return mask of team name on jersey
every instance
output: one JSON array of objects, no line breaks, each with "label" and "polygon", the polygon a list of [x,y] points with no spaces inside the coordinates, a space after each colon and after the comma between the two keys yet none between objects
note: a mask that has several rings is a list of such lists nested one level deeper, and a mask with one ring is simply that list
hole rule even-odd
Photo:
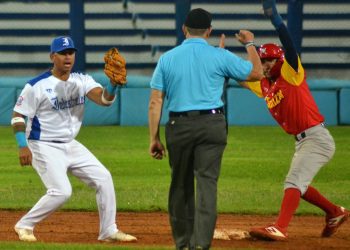
[{"label": "team name on jersey", "polygon": [[280,90],[271,97],[266,96],[265,99],[266,102],[269,109],[271,109],[278,105],[284,97],[283,92],[282,94],[282,90]]},{"label": "team name on jersey", "polygon": [[75,98],[72,98],[72,97],[68,100],[64,100],[63,98],[60,100],[56,97],[52,99],[51,100],[53,105],[53,109],[56,110],[61,110],[74,107],[79,105],[83,105],[85,102],[85,96],[79,96]]}]

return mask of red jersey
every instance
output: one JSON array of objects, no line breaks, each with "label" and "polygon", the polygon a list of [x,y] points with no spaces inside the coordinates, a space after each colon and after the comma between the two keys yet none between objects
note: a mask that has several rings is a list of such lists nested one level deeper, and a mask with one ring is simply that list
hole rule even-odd
[{"label": "red jersey", "polygon": [[320,113],[312,95],[308,87],[304,70],[300,62],[298,58],[298,73],[285,60],[281,69],[281,74],[275,82],[271,83],[265,78],[255,84],[247,82],[245,84],[254,92],[259,96],[264,97],[268,108],[272,116],[287,133],[295,135],[298,134],[307,129],[323,122],[324,118]]}]

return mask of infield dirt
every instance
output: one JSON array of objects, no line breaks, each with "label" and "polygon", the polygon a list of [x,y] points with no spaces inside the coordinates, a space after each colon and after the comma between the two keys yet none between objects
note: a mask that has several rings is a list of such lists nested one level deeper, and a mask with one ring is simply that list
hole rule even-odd
[{"label": "infield dirt", "polygon": [[[118,226],[121,230],[134,235],[139,239],[136,243],[101,243],[97,240],[99,224],[98,216],[98,212],[75,212],[61,211],[53,214],[46,220],[37,225],[35,232],[38,241],[50,243],[80,243],[109,244],[135,246],[139,247],[146,246],[165,246],[172,247],[173,243],[167,213],[156,212],[144,213],[118,212],[117,222]],[[220,248],[230,249],[243,248],[255,249],[302,250],[350,249],[350,221],[345,222],[336,234],[330,238],[321,238],[320,234],[324,224],[324,217],[318,216],[295,216],[289,228],[289,239],[285,242],[267,242],[250,239],[223,241],[225,240],[213,240],[212,245],[213,249]],[[226,214],[219,214],[217,224],[217,228],[248,230],[250,227],[263,226],[272,222],[276,218],[272,216],[244,215]],[[0,211],[0,241],[14,241],[18,240],[17,236],[12,228],[16,222],[26,211]]]}]

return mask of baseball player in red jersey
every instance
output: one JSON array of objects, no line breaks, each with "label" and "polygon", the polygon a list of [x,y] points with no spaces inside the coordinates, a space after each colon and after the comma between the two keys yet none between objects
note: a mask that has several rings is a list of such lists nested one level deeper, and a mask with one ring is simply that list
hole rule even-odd
[{"label": "baseball player in red jersey", "polygon": [[279,46],[275,44],[264,44],[257,49],[262,62],[265,77],[259,82],[245,82],[241,84],[251,90],[259,96],[264,98],[272,116],[287,133],[296,136],[295,153],[292,160],[289,172],[284,182],[284,194],[278,218],[274,224],[264,227],[251,229],[250,235],[260,240],[287,240],[287,228],[299,204],[300,198],[322,209],[326,214],[326,224],[321,234],[322,237],[329,237],[334,234],[342,223],[346,221],[349,216],[349,211],[332,203],[322,195],[310,184],[317,173],[333,156],[335,149],[334,141],[324,124],[324,118],[320,113],[306,82],[306,75],[291,38],[286,27],[277,11],[275,0],[263,0],[264,14],[269,17],[278,34],[285,51]]}]

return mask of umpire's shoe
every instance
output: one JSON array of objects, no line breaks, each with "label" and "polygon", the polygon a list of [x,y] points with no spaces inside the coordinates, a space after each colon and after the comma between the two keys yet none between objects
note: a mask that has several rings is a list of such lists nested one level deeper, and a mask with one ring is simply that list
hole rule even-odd
[{"label": "umpire's shoe", "polygon": [[326,220],[325,218],[326,224],[321,234],[322,237],[328,237],[332,236],[345,221],[349,218],[350,214],[350,212],[344,208],[343,207],[339,207],[339,209],[340,213],[336,215],[338,216],[332,217],[326,214]]},{"label": "umpire's shoe", "polygon": [[33,230],[29,229],[15,227],[14,229],[17,234],[18,234],[19,238],[21,241],[25,241],[32,242],[37,241],[37,240],[33,233]]},{"label": "umpire's shoe", "polygon": [[110,236],[102,240],[102,241],[109,242],[120,241],[124,242],[128,242],[137,241],[137,238],[129,234],[127,234],[119,230]]}]

